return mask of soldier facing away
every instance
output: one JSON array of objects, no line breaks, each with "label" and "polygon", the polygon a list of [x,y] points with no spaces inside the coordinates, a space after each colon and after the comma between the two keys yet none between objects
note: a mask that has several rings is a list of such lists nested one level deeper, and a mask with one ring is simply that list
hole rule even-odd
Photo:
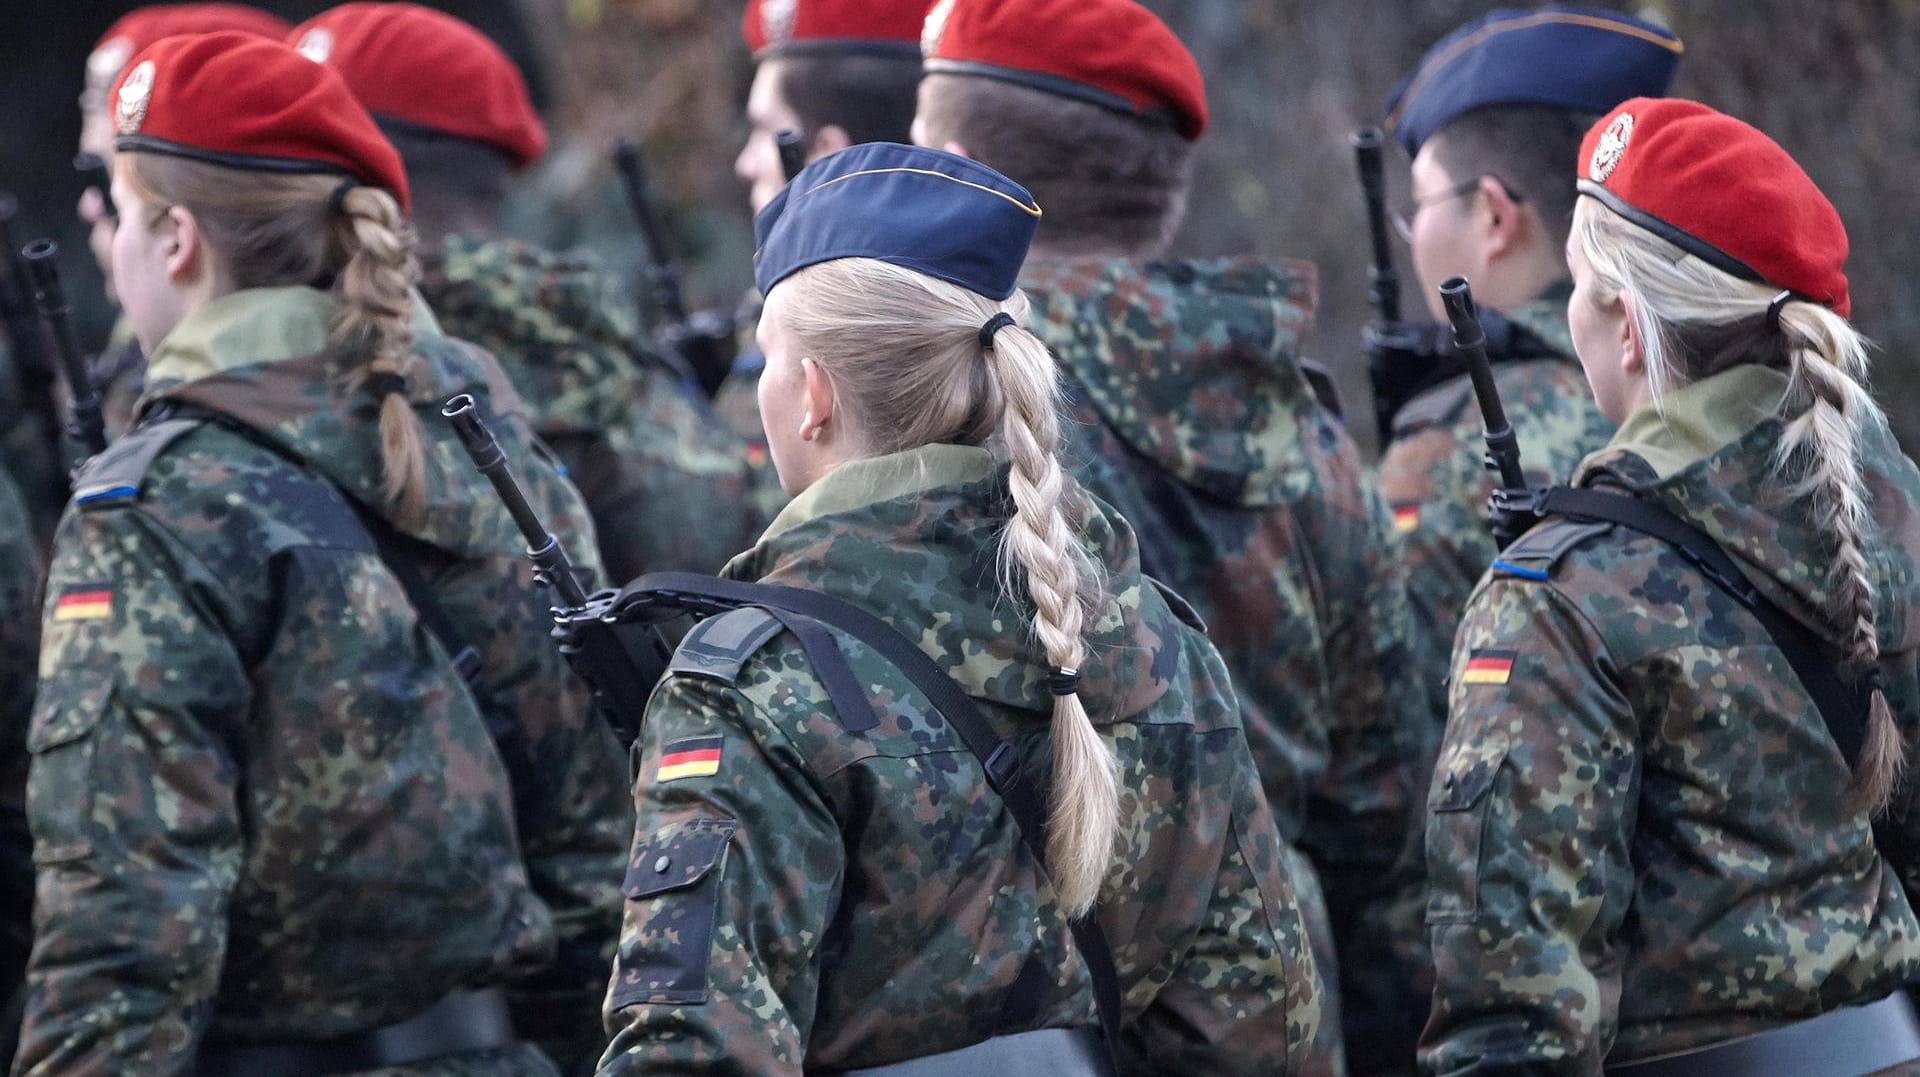
[{"label": "soldier facing away", "polygon": [[1898,448],[1867,388],[1866,344],[1847,321],[1846,232],[1829,202],[1787,154],[1757,129],[1690,101],[1633,98],[1594,125],[1579,151],[1579,198],[1567,251],[1575,285],[1569,308],[1571,336],[1601,412],[1621,425],[1610,444],[1581,463],[1574,481],[1689,525],[1726,562],[1722,581],[1636,525],[1552,518],[1511,545],[1471,598],[1457,642],[1445,749],[1429,801],[1430,920],[1438,980],[1421,1059],[1437,1075],[1542,1072],[1711,1077],[1772,1073],[1912,1073],[1920,1070],[1920,1031],[1900,989],[1920,981],[1920,929],[1910,899],[1920,875],[1920,785],[1899,771],[1920,732],[1920,576],[1920,471]]},{"label": "soldier facing away", "polygon": [[615,1037],[601,1073],[973,1075],[985,1072],[1107,1074],[1091,956],[1067,922],[1092,910],[1110,943],[1121,997],[1121,1073],[1275,1074],[1314,1073],[1323,991],[1223,667],[1182,602],[1142,575],[1132,529],[1061,471],[1051,356],[1028,331],[1016,274],[1041,211],[1024,189],[978,163],[932,150],[871,143],[816,161],[758,217],[757,280],[768,300],[759,333],[769,361],[761,391],[775,463],[794,501],[725,575],[834,595],[880,618],[953,680],[1017,759],[1017,781],[1051,791],[1044,864],[1027,853],[1016,820],[944,713],[879,650],[835,633],[860,695],[844,707],[800,640],[753,607],[708,620],[688,636],[650,702],[636,755],[638,815],[620,957],[606,1006]]},{"label": "soldier facing away", "polygon": [[615,581],[663,570],[713,572],[755,539],[780,501],[770,469],[753,464],[748,443],[730,433],[643,344],[638,317],[615,279],[582,256],[557,254],[497,235],[512,174],[536,161],[545,149],[546,131],[510,58],[476,29],[450,15],[408,3],[349,3],[332,9],[297,27],[287,39],[306,55],[336,68],[402,154],[415,200],[411,219],[422,240],[422,292],[449,335],[478,344],[494,354],[527,404],[534,431],[557,453],[594,515],[603,560]]},{"label": "soldier facing away", "polygon": [[1390,894],[1414,847],[1411,835],[1438,734],[1408,663],[1408,614],[1384,502],[1342,425],[1316,402],[1295,361],[1317,303],[1318,279],[1311,264],[1245,259],[1198,261],[1160,257],[1185,209],[1192,147],[1207,123],[1203,81],[1191,55],[1163,23],[1130,0],[1017,3],[1006,0],[953,0],[929,15],[917,140],[969,154],[1030,186],[1048,210],[1022,281],[1035,299],[1034,330],[1060,357],[1070,415],[1065,456],[1083,484],[1121,511],[1140,537],[1143,569],[1192,601],[1228,665],[1267,796],[1288,842],[1299,844],[1326,891],[1325,902],[1303,885],[1323,958],[1330,966],[1337,939],[1341,980],[1362,972],[1407,979],[1367,954],[1377,943],[1355,933],[1361,911]]},{"label": "soldier facing away", "polygon": [[[476,393],[516,454],[534,445],[511,386],[485,353],[445,338],[409,288],[415,272],[401,159],[337,75],[277,42],[223,33],[168,38],[136,54],[111,95],[116,125],[114,268],[121,300],[151,362],[136,429],[91,462],[63,519],[49,576],[28,800],[39,876],[27,1014],[17,1072],[28,1074],[338,1073],[519,1075],[554,1073],[550,1060],[516,1036],[509,1014],[593,1007],[613,929],[624,828],[619,750],[547,639],[547,597],[531,577],[516,529],[434,410],[450,393]],[[537,505],[565,526],[590,531],[584,505],[548,462],[533,481]]]}]

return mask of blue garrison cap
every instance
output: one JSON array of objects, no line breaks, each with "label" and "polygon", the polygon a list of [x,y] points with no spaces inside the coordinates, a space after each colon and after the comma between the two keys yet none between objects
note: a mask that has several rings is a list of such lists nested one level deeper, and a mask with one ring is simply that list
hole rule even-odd
[{"label": "blue garrison cap", "polygon": [[1001,301],[1012,295],[1042,212],[1028,191],[991,168],[967,158],[932,149],[887,143],[865,143],[831,154],[803,168],[756,217],[755,283],[764,296],[781,280],[806,266],[842,258],[873,258],[906,267]]},{"label": "blue garrison cap", "polygon": [[1453,32],[1433,47],[1389,95],[1385,125],[1411,157],[1433,133],[1469,110],[1490,105],[1547,105],[1585,113],[1603,114],[1629,97],[1664,97],[1684,46],[1670,30],[1622,14],[1569,5],[1550,4],[1530,9],[1502,9]]}]

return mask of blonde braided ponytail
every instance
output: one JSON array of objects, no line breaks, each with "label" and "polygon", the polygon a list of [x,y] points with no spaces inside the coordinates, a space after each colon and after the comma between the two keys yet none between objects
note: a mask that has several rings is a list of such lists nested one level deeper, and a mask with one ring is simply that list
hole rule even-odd
[{"label": "blonde braided ponytail", "polygon": [[[391,375],[404,385],[413,365],[411,321],[412,290],[419,274],[412,233],[394,198],[384,190],[361,186],[350,189],[338,199],[341,211],[336,217],[337,238],[348,257],[338,279],[345,306],[336,332],[353,347],[364,352],[367,359],[350,375],[354,386],[363,385],[377,375]],[[381,391],[380,430],[384,463],[384,487],[390,508],[401,525],[417,523],[424,511],[426,478],[420,427],[405,391]]]}]

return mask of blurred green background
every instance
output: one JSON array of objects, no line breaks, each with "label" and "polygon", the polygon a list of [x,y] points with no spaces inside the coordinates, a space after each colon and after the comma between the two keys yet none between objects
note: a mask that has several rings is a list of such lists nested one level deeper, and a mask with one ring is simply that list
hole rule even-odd
[{"label": "blurred green background", "polygon": [[[1358,331],[1367,316],[1365,224],[1347,137],[1353,129],[1378,119],[1385,92],[1429,45],[1455,26],[1504,4],[1403,0],[1146,0],[1189,44],[1207,78],[1213,123],[1199,149],[1196,194],[1175,253],[1198,255],[1251,254],[1309,258],[1321,267],[1320,325],[1308,351],[1340,372],[1350,414],[1365,414],[1365,378],[1358,362]],[[605,151],[616,136],[641,139],[694,305],[732,305],[750,282],[751,230],[743,189],[730,171],[743,132],[740,111],[752,69],[737,29],[744,0],[440,0],[432,5],[462,16],[495,37],[522,64],[555,136],[548,158],[529,175],[514,230],[553,245],[589,247],[630,271],[643,257],[637,232],[614,183]],[[1856,321],[1879,345],[1875,389],[1910,451],[1920,439],[1920,269],[1920,217],[1910,199],[1920,167],[1920,0],[1668,0],[1656,3],[1599,3],[1595,6],[1631,12],[1671,26],[1687,44],[1675,90],[1751,121],[1785,144],[1835,202],[1853,237],[1850,271]],[[5,0],[0,11],[0,183],[24,203],[19,239],[49,234],[64,239],[76,295],[96,291],[72,210],[78,186],[67,164],[78,132],[76,101],[85,54],[108,23],[135,4],[93,0]],[[263,0],[257,5],[297,21],[330,5],[323,0]],[[1404,196],[1406,161],[1396,148],[1389,154],[1390,203]],[[95,305],[82,326],[98,340],[107,316]],[[1361,423],[1353,431],[1370,448],[1371,431]]]}]

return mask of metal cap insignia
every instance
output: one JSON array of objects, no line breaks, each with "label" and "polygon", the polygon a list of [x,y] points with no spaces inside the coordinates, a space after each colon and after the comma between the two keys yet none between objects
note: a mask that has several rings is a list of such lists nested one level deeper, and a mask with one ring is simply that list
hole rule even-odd
[{"label": "metal cap insignia", "polygon": [[318,63],[327,63],[334,44],[334,37],[331,31],[323,27],[315,27],[304,35],[296,47],[296,51],[308,59]]},{"label": "metal cap insignia", "polygon": [[147,113],[156,73],[154,62],[148,59],[134,68],[126,77],[120,88],[115,109],[116,130],[119,135],[131,135],[137,133]]},{"label": "metal cap insignia", "polygon": [[1602,133],[1589,161],[1589,175],[1594,182],[1604,182],[1616,168],[1623,156],[1634,127],[1634,118],[1632,114],[1623,112],[1617,116]]}]

